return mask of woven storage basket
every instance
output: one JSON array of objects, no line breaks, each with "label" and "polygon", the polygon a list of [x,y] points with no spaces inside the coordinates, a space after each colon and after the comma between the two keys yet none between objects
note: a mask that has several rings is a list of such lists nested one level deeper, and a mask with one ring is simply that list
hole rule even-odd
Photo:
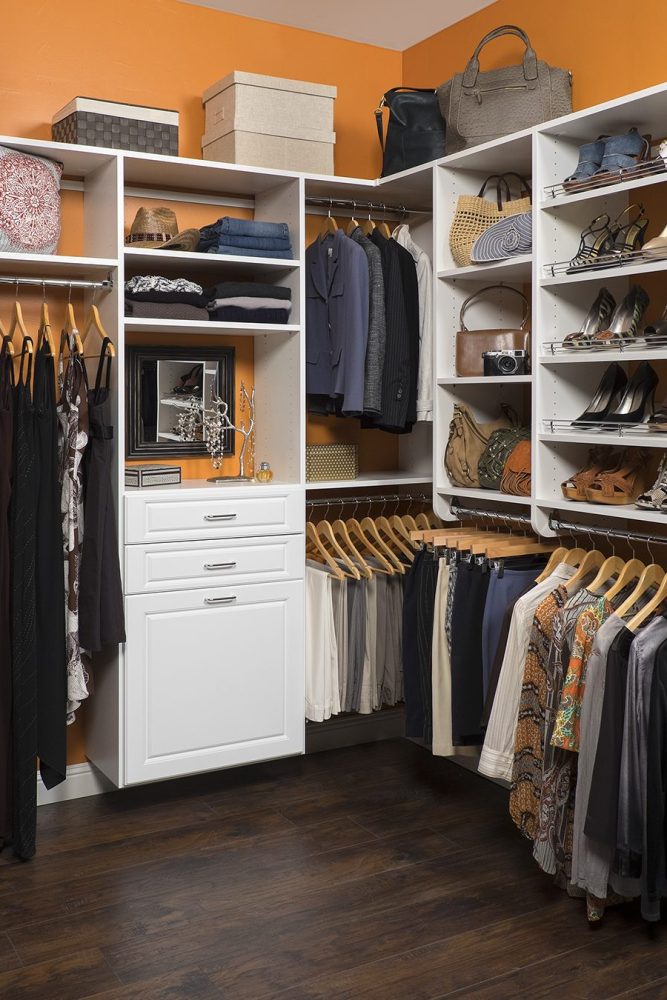
[{"label": "woven storage basket", "polygon": [[306,481],[313,482],[336,480],[352,480],[358,477],[358,446],[353,444],[334,444],[330,445],[306,445]]},{"label": "woven storage basket", "polygon": [[[449,237],[449,244],[453,259],[457,266],[467,266],[471,264],[471,251],[474,243],[490,226],[502,219],[531,211],[531,201],[530,194],[511,201],[509,186],[504,177],[511,175],[492,175],[486,179],[478,195],[461,195],[458,199]],[[495,181],[497,197],[495,201],[484,197],[487,186]],[[503,188],[507,196],[503,202]],[[521,179],[524,186],[528,188],[527,183]]]}]

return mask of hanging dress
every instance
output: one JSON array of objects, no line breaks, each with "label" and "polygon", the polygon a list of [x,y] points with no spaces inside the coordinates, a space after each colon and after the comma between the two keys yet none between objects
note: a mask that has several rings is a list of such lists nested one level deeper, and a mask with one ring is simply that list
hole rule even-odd
[{"label": "hanging dress", "polygon": [[[81,646],[79,634],[79,588],[81,549],[84,529],[83,516],[83,457],[88,441],[88,410],[86,373],[84,363],[75,351],[75,333],[68,338],[63,332],[60,345],[59,364],[60,401],[57,409],[59,424],[59,461],[61,488],[61,501],[66,627],[67,723],[71,724],[82,701],[88,697],[90,676],[90,653]],[[67,342],[71,356],[65,369],[63,351]]]},{"label": "hanging dress", "polygon": [[37,687],[36,599],[35,576],[35,539],[38,474],[35,450],[34,414],[30,388],[33,355],[27,351],[33,341],[24,337],[18,381],[15,392],[13,473],[10,513],[11,577],[11,601],[13,717],[13,822],[12,841],[14,854],[22,860],[30,859],[35,853],[36,826]]},{"label": "hanging dress", "polygon": [[55,360],[50,351],[48,343],[45,339],[36,353],[33,392],[36,455],[39,483],[36,523],[36,582],[38,687],[37,698],[37,751],[40,762],[40,773],[45,786],[50,789],[66,779],[66,692],[64,586],[62,568],[61,490],[59,480],[58,447],[58,423],[55,393]]},{"label": "hanging dress", "polygon": [[100,651],[103,647],[125,642],[124,611],[115,510],[111,476],[113,460],[113,426],[111,420],[109,384],[112,358],[107,353],[110,338],[105,338],[102,345],[95,385],[88,393],[89,440],[84,459],[84,482],[85,486],[84,513],[85,528],[80,570],[79,617],[79,633],[82,646],[91,651]]},{"label": "hanging dress", "polygon": [[12,712],[11,639],[10,563],[10,533],[9,514],[11,491],[11,477],[13,442],[14,382],[12,357],[8,352],[8,340],[4,338],[0,350],[0,851],[5,841],[11,840],[12,812],[12,743],[11,716]]}]

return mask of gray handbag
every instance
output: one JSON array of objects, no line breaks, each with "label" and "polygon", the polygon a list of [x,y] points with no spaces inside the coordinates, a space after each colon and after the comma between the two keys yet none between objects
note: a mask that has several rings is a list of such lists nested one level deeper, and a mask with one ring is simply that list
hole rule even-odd
[{"label": "gray handbag", "polygon": [[[488,33],[477,46],[463,74],[457,74],[437,89],[440,110],[447,123],[446,150],[448,154],[518,131],[572,112],[572,77],[569,71],[552,67],[537,58],[526,33],[519,27],[505,24]],[[505,35],[515,35],[524,42],[526,49],[522,64],[480,73],[479,56],[482,49],[488,42]]]}]

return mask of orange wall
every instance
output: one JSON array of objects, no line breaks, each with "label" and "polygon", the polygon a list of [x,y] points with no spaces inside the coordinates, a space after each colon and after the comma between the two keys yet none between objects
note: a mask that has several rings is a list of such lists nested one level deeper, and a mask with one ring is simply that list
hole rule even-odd
[{"label": "orange wall", "polygon": [[[551,64],[571,70],[574,78],[573,93],[574,111],[665,81],[664,41],[667,30],[667,4],[662,0],[640,0],[630,5],[624,0],[585,3],[580,0],[561,0],[556,4],[533,0],[497,0],[497,2],[403,52],[403,83],[415,86],[435,86],[463,69],[475,46],[488,30],[506,23],[518,24],[527,32],[539,57]],[[521,43],[515,39],[504,39],[486,46],[481,58],[482,70],[516,61]]]},{"label": "orange wall", "polygon": [[50,139],[51,115],[77,95],[177,109],[181,114],[180,155],[199,157],[205,119],[200,96],[208,86],[234,69],[337,85],[336,124],[336,173],[372,177],[379,173],[378,143],[372,112],[383,91],[401,82],[401,53],[170,0],[114,0],[102,4],[83,0],[55,1],[2,3],[2,36],[5,41],[0,66],[0,133]]}]

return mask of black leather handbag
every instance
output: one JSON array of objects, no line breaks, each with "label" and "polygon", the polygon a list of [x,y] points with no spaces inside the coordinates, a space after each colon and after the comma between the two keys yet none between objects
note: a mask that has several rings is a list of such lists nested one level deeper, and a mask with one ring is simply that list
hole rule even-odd
[{"label": "black leather handbag", "polygon": [[[382,177],[387,176],[443,156],[445,152],[445,122],[441,115],[435,89],[398,87],[385,92],[375,113],[376,121],[380,143],[383,153]],[[385,143],[382,110],[385,106],[390,110]]]}]

